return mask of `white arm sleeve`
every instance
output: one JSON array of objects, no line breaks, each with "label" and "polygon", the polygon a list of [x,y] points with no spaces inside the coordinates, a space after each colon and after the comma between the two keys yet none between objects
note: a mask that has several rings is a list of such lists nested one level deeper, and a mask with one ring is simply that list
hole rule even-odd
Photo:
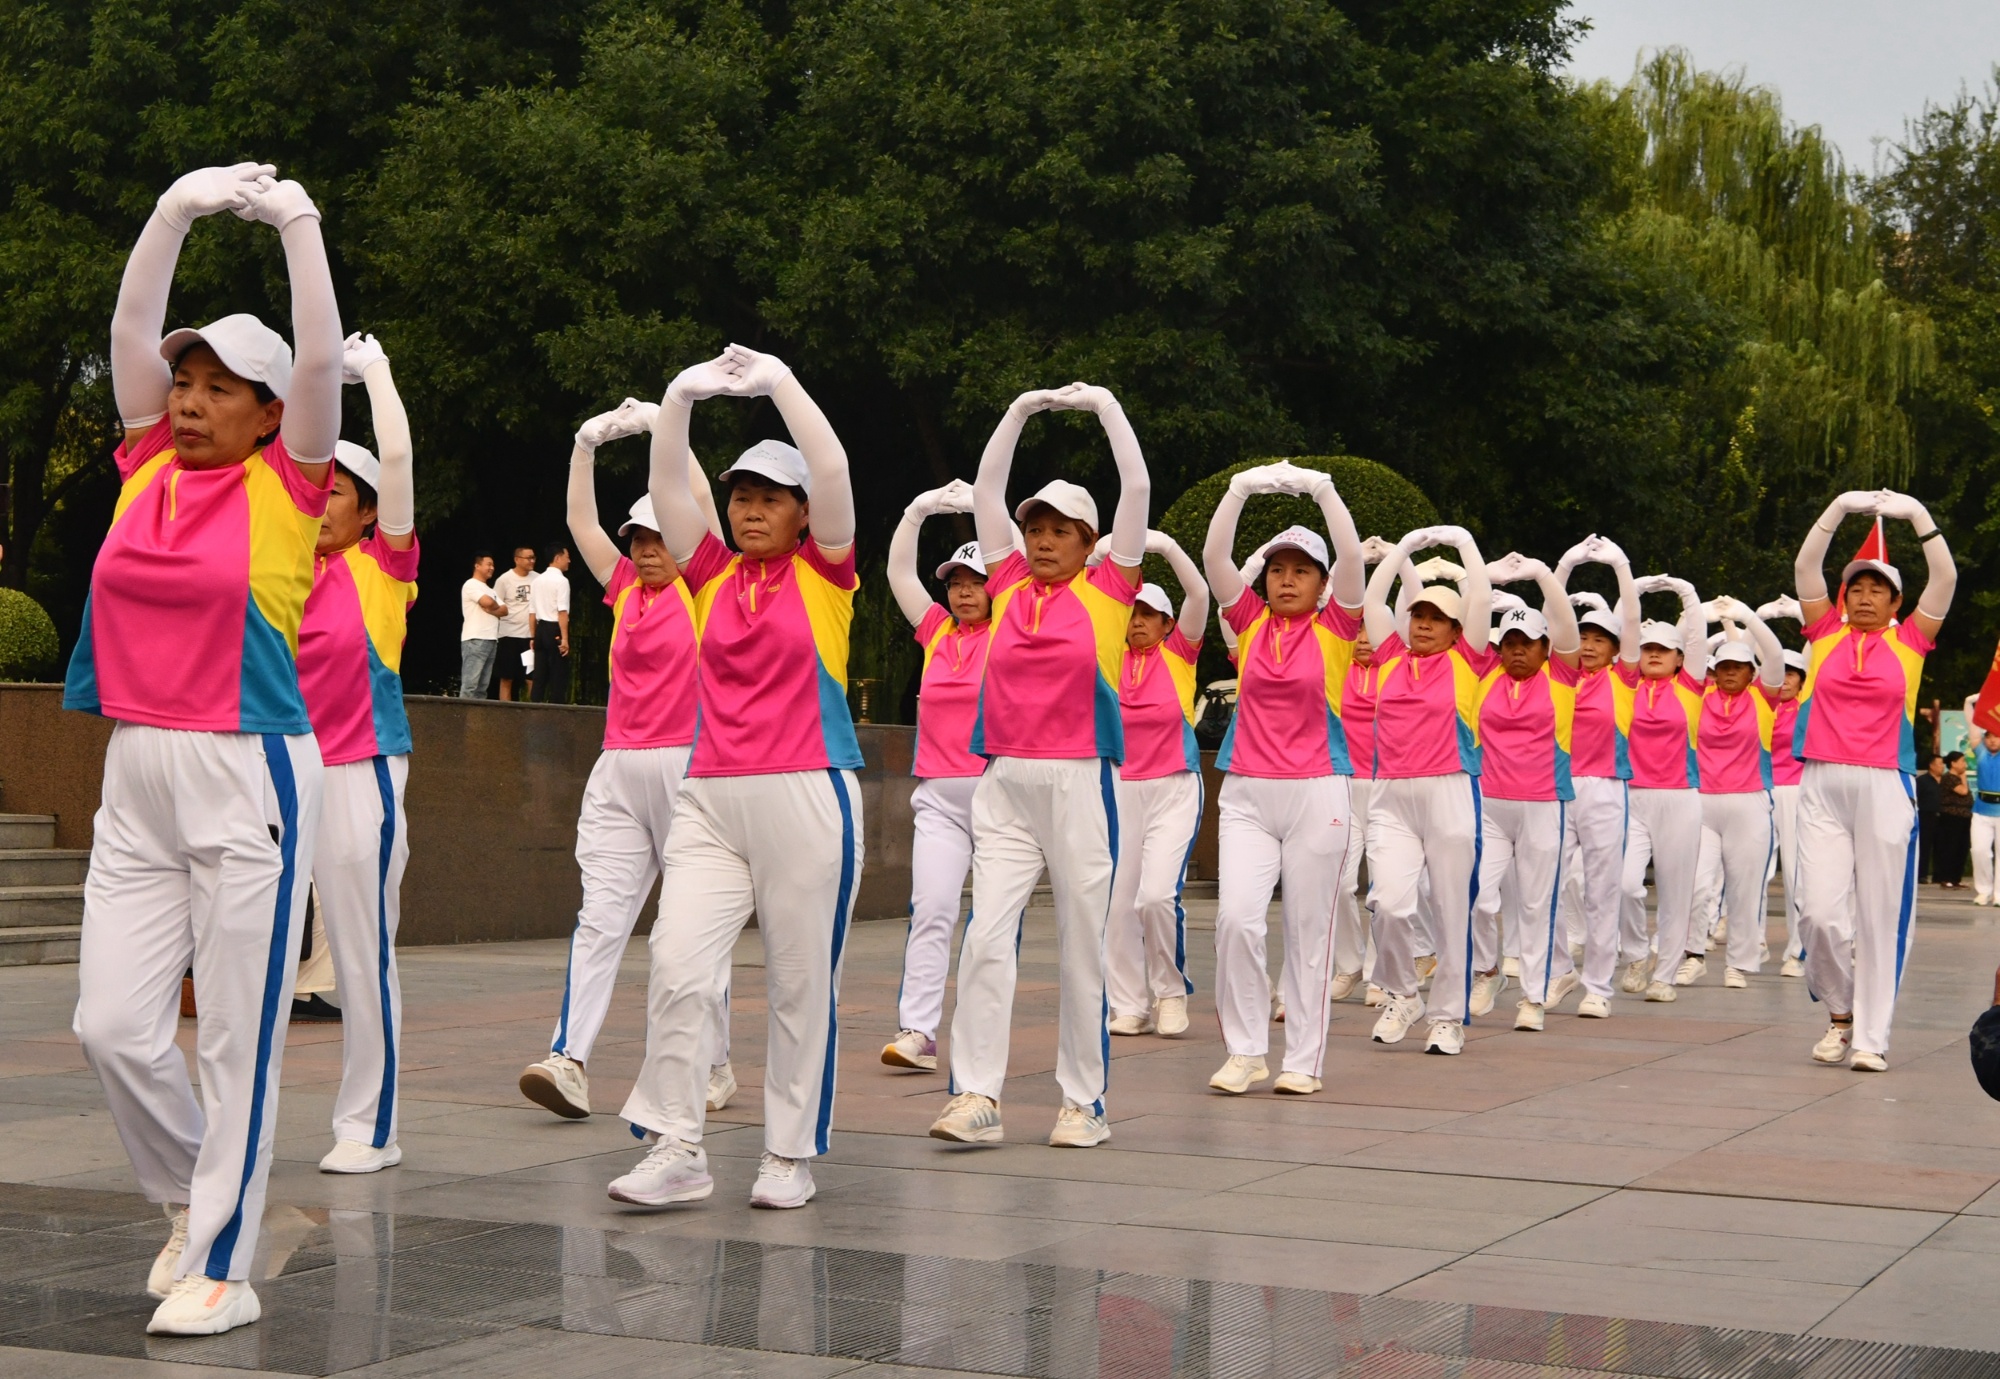
[{"label": "white arm sleeve", "polygon": [[343,338],[337,302],[317,215],[300,215],[281,231],[291,289],[295,359],[280,431],[295,461],[306,465],[330,461],[340,432]]},{"label": "white arm sleeve", "polygon": [[1553,572],[1544,569],[1536,573],[1536,579],[1543,596],[1542,611],[1549,627],[1550,648],[1553,653],[1564,656],[1573,656],[1580,648],[1579,625],[1574,607],[1570,603],[1562,583]]},{"label": "white arm sleeve", "polygon": [[613,540],[601,527],[594,487],[594,453],[580,444],[572,451],[567,492],[567,516],[570,532],[579,554],[599,584],[608,586],[617,566],[619,552]]},{"label": "white arm sleeve", "polygon": [[1202,560],[1207,582],[1220,608],[1229,609],[1240,599],[1247,585],[1233,560],[1233,549],[1244,498],[1226,489],[1211,519],[1202,548]]},{"label": "white arm sleeve", "polygon": [[1006,504],[1007,489],[1015,450],[1028,413],[1017,406],[1010,405],[992,434],[982,454],[974,486],[974,514],[976,535],[989,571],[1005,559],[1014,548],[1015,529]]},{"label": "white arm sleeve", "polygon": [[124,428],[141,432],[165,415],[172,383],[172,370],[159,352],[174,272],[186,232],[172,227],[156,209],[147,222],[126,263],[111,327],[110,358],[115,399]]},{"label": "white arm sleeve", "polygon": [[1759,676],[1766,686],[1774,690],[1782,686],[1785,672],[1782,643],[1761,618],[1745,604],[1742,620],[1756,648]]},{"label": "white arm sleeve", "polygon": [[399,536],[412,532],[415,528],[412,438],[407,413],[394,384],[390,362],[380,358],[366,368],[362,377],[369,397],[381,471],[377,491],[377,526],[384,535]]},{"label": "white arm sleeve", "polygon": [[1315,486],[1314,493],[1332,541],[1334,560],[1330,578],[1333,599],[1350,612],[1360,608],[1367,577],[1366,561],[1356,527],[1349,509],[1331,481]]},{"label": "white arm sleeve", "polygon": [[1837,498],[1810,527],[1795,560],[1795,581],[1797,597],[1804,603],[1830,598],[1825,576],[1825,556],[1831,541],[1847,511],[1845,505]]},{"label": "white arm sleeve", "polygon": [[1680,594],[1684,611],[1679,625],[1683,644],[1684,671],[1697,682],[1704,680],[1707,670],[1707,622],[1701,600],[1691,584],[1680,580]]},{"label": "white arm sleeve", "polygon": [[1113,518],[1109,559],[1115,564],[1129,568],[1139,566],[1143,561],[1150,510],[1150,477],[1138,440],[1121,406],[1114,401],[1099,412],[1099,419],[1108,439],[1120,481],[1120,494]]},{"label": "white arm sleeve", "polygon": [[688,440],[691,404],[676,397],[671,385],[661,403],[654,428],[649,454],[648,492],[661,525],[661,536],[677,563],[684,563],[691,558],[711,528],[693,492]]},{"label": "white arm sleeve", "polygon": [[1198,642],[1205,633],[1209,614],[1210,590],[1193,561],[1179,545],[1170,538],[1163,535],[1158,539],[1159,550],[1182,587],[1184,595],[1177,622],[1182,635],[1192,642]]},{"label": "white arm sleeve", "polygon": [[1482,555],[1469,533],[1458,545],[1465,571],[1461,586],[1464,596],[1464,617],[1462,623],[1462,634],[1473,652],[1484,650],[1491,636],[1491,589]]},{"label": "white arm sleeve", "polygon": [[791,373],[770,394],[806,462],[812,480],[810,532],[812,541],[830,556],[838,556],[854,543],[856,518],[847,453],[824,414]]},{"label": "white arm sleeve", "polygon": [[913,627],[918,626],[935,603],[922,581],[917,562],[920,524],[905,514],[892,536],[887,556],[887,574],[889,585],[901,611]]}]

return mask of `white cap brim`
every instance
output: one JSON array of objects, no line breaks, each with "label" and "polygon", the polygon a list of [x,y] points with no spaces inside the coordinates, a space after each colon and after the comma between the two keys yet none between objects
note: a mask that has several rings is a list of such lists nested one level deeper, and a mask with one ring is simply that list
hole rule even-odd
[{"label": "white cap brim", "polygon": [[243,379],[264,384],[277,399],[284,399],[289,390],[293,362],[289,345],[259,319],[247,313],[235,313],[198,328],[184,327],[171,332],[160,341],[159,354],[171,367],[193,344],[206,343],[227,370]]},{"label": "white cap brim", "polygon": [[340,439],[335,446],[334,461],[356,478],[378,490],[380,486],[380,461],[374,454],[356,443]]},{"label": "white cap brim", "polygon": [[660,528],[649,494],[644,494],[632,506],[628,518],[618,529],[618,536],[625,536],[637,526],[659,534]]},{"label": "white cap brim", "polygon": [[1498,628],[1499,634],[1503,639],[1508,632],[1519,632],[1531,640],[1544,640],[1549,636],[1546,618],[1538,610],[1523,608],[1508,611],[1500,621]]},{"label": "white cap brim", "polygon": [[1135,596],[1135,603],[1152,609],[1163,614],[1171,619],[1174,614],[1172,602],[1162,587],[1152,583],[1144,583]]},{"label": "white cap brim", "polygon": [[1740,663],[1755,665],[1755,656],[1753,650],[1748,644],[1740,642],[1726,642],[1713,650],[1711,658],[1712,664]]},{"label": "white cap brim", "polygon": [[1455,621],[1462,621],[1463,609],[1463,597],[1457,589],[1447,585],[1430,585],[1422,588],[1411,604],[1412,610],[1419,605],[1428,604],[1447,617]]},{"label": "white cap brim", "polygon": [[934,577],[941,580],[947,578],[951,571],[958,568],[964,568],[984,578],[987,573],[984,557],[977,543],[965,543],[955,551],[952,556],[938,566]]},{"label": "white cap brim", "polygon": [[802,455],[796,448],[782,442],[767,439],[759,442],[744,452],[717,478],[725,484],[739,474],[754,474],[780,487],[798,488],[810,497],[811,487],[810,471]]},{"label": "white cap brim", "polygon": [[1681,630],[1677,624],[1655,621],[1650,621],[1642,624],[1640,631],[1640,647],[1655,646],[1676,651],[1685,651]]},{"label": "white cap brim", "polygon": [[1807,658],[1803,652],[1792,650],[1788,650],[1783,653],[1783,661],[1786,669],[1798,672],[1803,675],[1809,670],[1809,664]]},{"label": "white cap brim", "polygon": [[1842,571],[1841,582],[1844,588],[1859,573],[1867,572],[1877,574],[1887,580],[1898,593],[1902,592],[1903,586],[1901,574],[1896,568],[1882,561],[1871,559],[1861,559],[1850,562]]},{"label": "white cap brim", "polygon": [[1616,642],[1622,642],[1623,627],[1622,620],[1611,611],[1594,609],[1583,614],[1579,619],[1580,628],[1594,628],[1609,636]]},{"label": "white cap brim", "polygon": [[1062,516],[1084,524],[1094,531],[1100,530],[1096,501],[1089,492],[1081,486],[1065,480],[1053,480],[1032,496],[1022,501],[1015,510],[1015,521],[1026,524],[1032,509],[1039,505],[1047,506]]}]

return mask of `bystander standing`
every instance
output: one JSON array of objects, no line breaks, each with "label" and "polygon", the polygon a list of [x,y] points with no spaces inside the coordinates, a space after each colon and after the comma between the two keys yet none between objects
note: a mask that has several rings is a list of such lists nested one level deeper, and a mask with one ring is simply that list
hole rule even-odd
[{"label": "bystander standing", "polygon": [[532,649],[534,618],[531,606],[531,592],[535,574],[533,547],[519,546],[513,550],[513,566],[494,582],[495,594],[505,610],[500,623],[496,654],[496,675],[499,699],[525,698],[528,675],[522,657]]},{"label": "bystander standing", "polygon": [[558,545],[548,550],[545,569],[532,581],[531,604],[534,620],[534,672],[530,679],[530,698],[539,703],[562,703],[568,701],[570,672],[569,616],[570,594],[566,571],[571,561],[567,547]]},{"label": "bystander standing", "polygon": [[1966,775],[1966,758],[1963,752],[1954,751],[1945,756],[1945,773],[1940,782],[1940,803],[1934,852],[1933,878],[1941,888],[1961,889],[1970,850],[1970,834],[1974,800]]},{"label": "bystander standing", "polygon": [[481,551],[476,557],[471,576],[461,587],[462,628],[461,633],[461,668],[458,693],[460,698],[483,698],[487,696],[494,670],[501,615],[506,612],[490,585],[495,563],[490,554]]}]

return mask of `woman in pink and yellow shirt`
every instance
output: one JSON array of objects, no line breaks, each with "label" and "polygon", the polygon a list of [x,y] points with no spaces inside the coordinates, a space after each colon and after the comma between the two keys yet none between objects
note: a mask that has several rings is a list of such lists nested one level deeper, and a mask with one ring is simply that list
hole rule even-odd
[{"label": "woman in pink and yellow shirt", "polygon": [[347,440],[336,445],[334,484],[317,547],[314,584],[301,625],[298,663],[301,687],[324,761],[324,796],[313,870],[314,887],[341,997],[343,1069],[333,1108],[334,1147],[319,1163],[322,1172],[366,1173],[397,1164],[398,1049],[402,1025],[400,984],[395,955],[402,877],[409,854],[404,804],[411,744],[400,673],[408,608],[415,602],[419,551],[415,530],[410,427],[385,354],[374,338],[356,335],[346,341],[342,377],[366,385],[380,457]]},{"label": "woman in pink and yellow shirt", "polygon": [[[1436,958],[1426,1051],[1450,1056],[1462,1052],[1473,977],[1471,910],[1477,898],[1481,816],[1477,692],[1487,664],[1491,592],[1478,546],[1463,528],[1442,525],[1411,532],[1376,570],[1366,589],[1365,616],[1377,663],[1375,734],[1376,782],[1369,827],[1378,952],[1376,979],[1387,1000],[1372,1037],[1383,1044],[1397,1044],[1425,1013],[1416,961],[1432,940],[1420,915],[1420,880],[1427,872],[1436,927]],[[1407,639],[1397,631],[1387,597],[1397,572],[1411,552],[1443,543],[1458,547],[1465,572],[1464,591],[1443,584],[1422,589],[1409,610]]]},{"label": "woman in pink and yellow shirt", "polygon": [[[1795,753],[1805,761],[1798,808],[1800,924],[1807,987],[1831,1011],[1830,1027],[1811,1053],[1821,1063],[1839,1063],[1849,1056],[1856,1070],[1885,1071],[1895,999],[1912,935],[1915,878],[1914,723],[1923,664],[1954,598],[1957,574],[1947,543],[1922,504],[1903,494],[1879,491],[1842,493],[1812,526],[1794,564],[1810,660],[1794,730]],[[1829,595],[1824,574],[1825,551],[1843,516],[1878,515],[1911,523],[1927,562],[1927,582],[1914,610],[1899,621],[1905,600],[1900,572],[1882,560],[1858,559],[1844,567],[1838,605]]]},{"label": "woman in pink and yellow shirt", "polygon": [[935,602],[920,576],[917,561],[919,532],[927,517],[972,511],[972,486],[958,480],[913,499],[891,540],[887,573],[890,586],[922,649],[914,773],[910,917],[898,1003],[899,1033],[882,1049],[881,1060],[887,1066],[926,1071],[937,1069],[936,1036],[941,1021],[952,934],[959,920],[964,886],[973,858],[972,799],[986,763],[971,747],[992,628],[992,601],[987,593],[987,570],[976,542],[962,544],[934,573],[945,584],[945,603]]},{"label": "woman in pink and yellow shirt", "polygon": [[1150,582],[1141,586],[1131,613],[1118,686],[1125,750],[1116,787],[1121,841],[1107,927],[1105,965],[1112,1034],[1180,1036],[1189,1028],[1185,1002],[1193,990],[1186,954],[1186,917],[1181,898],[1187,868],[1201,824],[1203,798],[1198,747],[1194,738],[1196,670],[1209,610],[1209,590],[1192,561],[1170,536],[1149,530],[1145,550],[1164,558],[1185,592],[1178,618],[1164,589]]},{"label": "woman in pink and yellow shirt", "polygon": [[[300,687],[297,656],[340,427],[342,333],[316,207],[296,181],[275,181],[270,165],[245,164],[188,173],[161,197],[128,260],[111,329],[111,380],[126,433],[115,458],[122,488],[92,571],[90,593],[65,685],[64,705],[114,718],[85,891],[75,1032],[101,1082],[142,1192],[165,1207],[173,1225],[146,1285],[161,1301],[148,1331],[208,1335],[258,1320],[261,1306],[248,1281],[273,1148],[283,1046],[320,811],[322,762]],[[274,227],[286,251],[297,353],[253,315],[235,315],[161,337],[178,251],[194,219],[224,211]],[[175,1041],[181,979],[191,962],[199,1004],[200,1099]]]}]

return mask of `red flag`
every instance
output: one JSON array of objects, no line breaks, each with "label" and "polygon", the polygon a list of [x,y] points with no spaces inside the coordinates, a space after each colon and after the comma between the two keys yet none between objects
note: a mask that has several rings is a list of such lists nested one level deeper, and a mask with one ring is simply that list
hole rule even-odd
[{"label": "red flag", "polygon": [[1888,554],[1882,518],[1877,514],[1869,535],[1864,540],[1854,555],[1853,560],[1874,560],[1888,564]]},{"label": "red flag", "polygon": [[1986,678],[1980,690],[1971,718],[1971,730],[2000,734],[2000,650],[1996,650],[1995,656]]}]

